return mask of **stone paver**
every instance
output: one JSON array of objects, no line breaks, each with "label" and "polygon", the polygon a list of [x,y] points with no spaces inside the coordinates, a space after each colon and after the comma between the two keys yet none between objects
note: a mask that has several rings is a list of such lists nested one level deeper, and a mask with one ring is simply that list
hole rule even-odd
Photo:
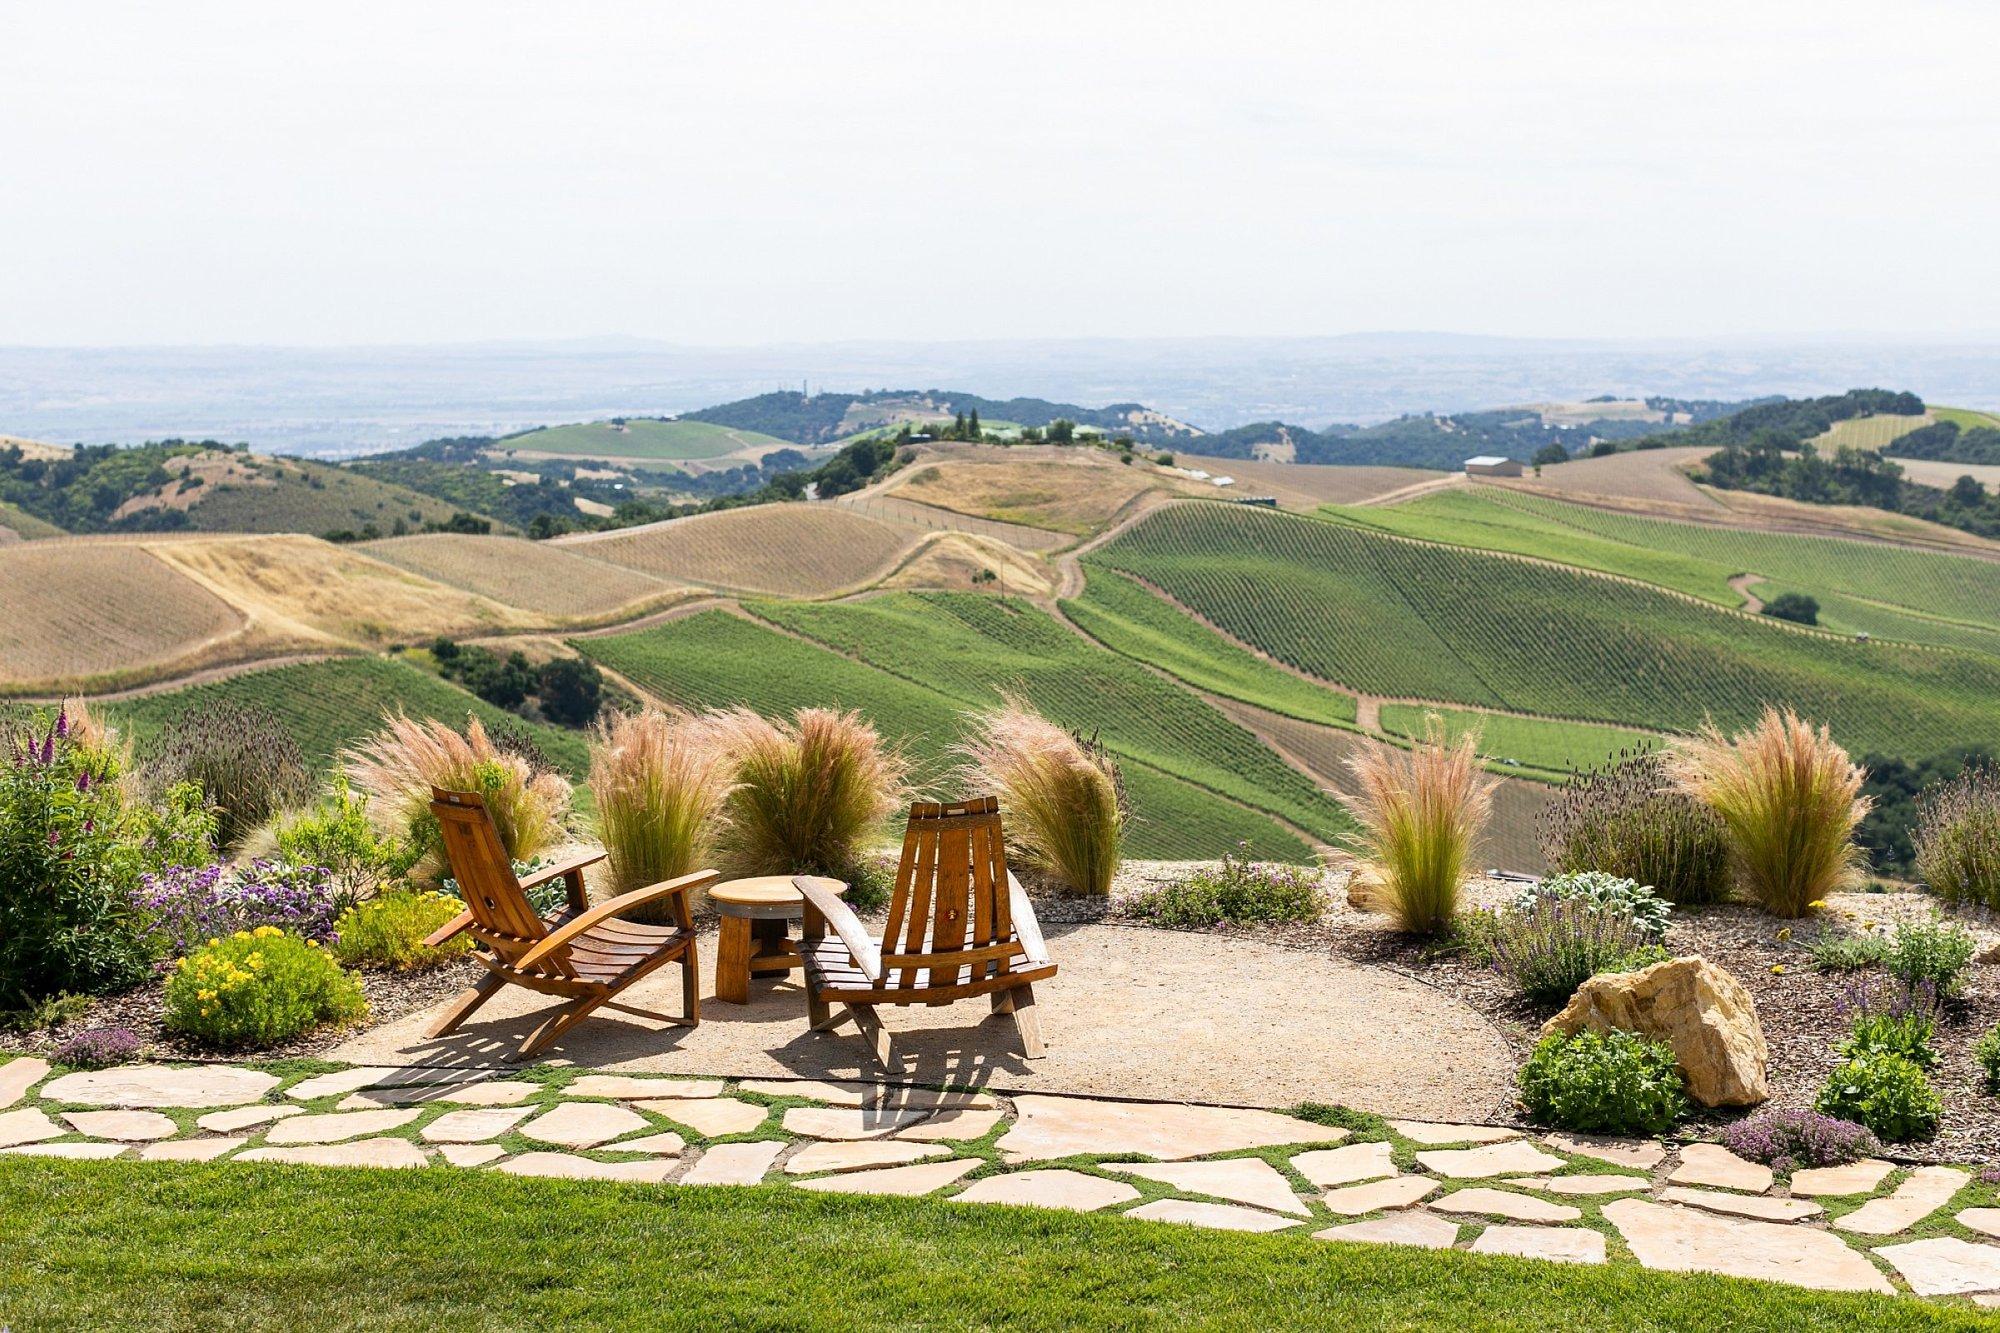
[{"label": "stone paver", "polygon": [[1577,1264],[1603,1264],[1606,1260],[1606,1241],[1601,1233],[1581,1227],[1560,1227],[1496,1225],[1487,1228],[1475,1239],[1470,1248],[1475,1253],[1508,1255]]},{"label": "stone paver", "polygon": [[1510,1179],[1500,1182],[1508,1187],[1571,1196],[1595,1196],[1648,1190],[1651,1183],[1647,1177],[1622,1174],[1582,1174],[1566,1176]]},{"label": "stone paver", "polygon": [[975,1182],[954,1198],[960,1202],[1042,1207],[1089,1212],[1132,1201],[1140,1197],[1140,1192],[1128,1184],[1066,1169],[1027,1170],[988,1178]]},{"label": "stone paver", "polygon": [[743,1133],[755,1129],[768,1118],[769,1107],[729,1097],[710,1099],[679,1099],[642,1101],[635,1104],[641,1109],[657,1114],[686,1126],[702,1136],[711,1138]]},{"label": "stone paver", "polygon": [[1872,1193],[1895,1168],[1892,1163],[1878,1159],[1865,1158],[1853,1163],[1821,1168],[1811,1168],[1795,1171],[1790,1180],[1790,1193],[1795,1196],[1825,1197]]},{"label": "stone paver", "polygon": [[492,1077],[488,1071],[457,1068],[432,1068],[413,1066],[358,1066],[304,1079],[286,1090],[286,1096],[299,1101],[308,1101],[328,1096],[347,1094],[370,1088],[409,1088],[472,1084]]},{"label": "stone paver", "polygon": [[520,1127],[522,1136],[541,1142],[569,1148],[591,1148],[647,1127],[649,1122],[642,1116],[622,1106],[593,1102],[563,1102]]},{"label": "stone paver", "polygon": [[1387,1125],[1401,1137],[1426,1146],[1442,1146],[1456,1144],[1485,1144],[1520,1138],[1522,1131],[1501,1127],[1404,1120],[1389,1120]]},{"label": "stone paver", "polygon": [[1632,1140],[1552,1133],[1544,1136],[1544,1142],[1558,1151],[1648,1172],[1657,1166],[1666,1158],[1665,1144],[1655,1140]]},{"label": "stone paver", "polygon": [[247,1162],[263,1162],[331,1166],[381,1168],[418,1168],[428,1165],[428,1158],[416,1144],[401,1139],[378,1137],[348,1143],[258,1148],[243,1153],[233,1160]]},{"label": "stone paver", "polygon": [[1829,1232],[1801,1226],[1732,1218],[1638,1199],[1618,1199],[1603,1206],[1602,1215],[1615,1226],[1642,1266],[1665,1271],[1700,1271],[1785,1282],[1816,1289],[1888,1292],[1893,1288],[1869,1260]]},{"label": "stone paver", "polygon": [[737,1185],[754,1184],[760,1182],[785,1145],[778,1141],[754,1141],[718,1145],[707,1149],[680,1183],[690,1185]]},{"label": "stone paver", "polygon": [[106,1106],[144,1109],[163,1109],[228,1107],[260,1101],[279,1081],[274,1074],[228,1065],[166,1066],[160,1065],[130,1065],[104,1070],[75,1072],[56,1079],[41,1090],[41,1096],[50,1100],[86,1106]]},{"label": "stone paver", "polygon": [[35,1143],[0,1150],[3,1154],[78,1159],[107,1159],[119,1157],[127,1151],[130,1145],[118,1143],[92,1142],[67,1142],[63,1143]]},{"label": "stone paver", "polygon": [[336,1106],[342,1110],[435,1103],[475,1107],[515,1106],[546,1090],[545,1085],[515,1080],[490,1079],[469,1083],[408,1084],[366,1088],[351,1094]]},{"label": "stone paver", "polygon": [[481,1166],[496,1160],[505,1155],[504,1149],[495,1144],[445,1144],[438,1148],[439,1156],[450,1165],[465,1168]]},{"label": "stone paver", "polygon": [[963,1158],[842,1174],[800,1181],[796,1187],[813,1191],[910,1197],[925,1195],[954,1183],[983,1163],[978,1158]]},{"label": "stone paver", "polygon": [[0,1148],[62,1137],[67,1131],[37,1107],[29,1107],[0,1114]]},{"label": "stone paver", "polygon": [[685,1149],[686,1143],[680,1134],[670,1131],[666,1131],[634,1139],[621,1140],[606,1147],[606,1151],[625,1153],[640,1153],[654,1155],[680,1155]]},{"label": "stone paver", "polygon": [[1356,1216],[1380,1210],[1408,1207],[1439,1189],[1439,1182],[1423,1176],[1399,1176],[1329,1191],[1323,1198],[1324,1205],[1332,1212],[1346,1216]]},{"label": "stone paver", "polygon": [[720,1096],[724,1085],[721,1079],[692,1079],[657,1076],[591,1074],[579,1077],[565,1087],[563,1095],[584,1098],[602,1098],[636,1100],[652,1098],[702,1099]]},{"label": "stone paver", "polygon": [[33,1086],[49,1073],[50,1065],[46,1060],[30,1056],[17,1056],[0,1067],[0,1111],[9,1108]]},{"label": "stone paver", "polygon": [[1315,1150],[1290,1158],[1291,1166],[1316,1186],[1324,1189],[1398,1174],[1392,1159],[1393,1146],[1385,1141],[1347,1145],[1333,1149]]},{"label": "stone paver", "polygon": [[1536,1174],[1560,1169],[1567,1165],[1564,1159],[1547,1153],[1527,1142],[1517,1140],[1470,1149],[1422,1151],[1416,1154],[1418,1162],[1426,1169],[1436,1174],[1457,1179],[1474,1179],[1516,1174]]},{"label": "stone paver", "polygon": [[250,1140],[243,1136],[218,1136],[149,1143],[140,1148],[138,1155],[142,1161],[211,1161],[242,1147]]},{"label": "stone paver", "polygon": [[968,1110],[942,1110],[926,1120],[895,1132],[895,1138],[925,1142],[968,1141],[982,1138],[1000,1122],[1003,1114],[998,1110]]},{"label": "stone paver", "polygon": [[1440,1212],[1498,1216],[1516,1221],[1553,1224],[1578,1221],[1583,1214],[1576,1208],[1527,1195],[1498,1189],[1476,1187],[1456,1191],[1432,1202],[1429,1206]]},{"label": "stone paver", "polygon": [[1702,1190],[1670,1185],[1659,1195],[1663,1202],[1684,1204],[1709,1211],[1775,1222],[1796,1221],[1819,1215],[1825,1210],[1819,1205],[1802,1199],[1785,1199]]},{"label": "stone paver", "polygon": [[265,1137],[265,1143],[273,1145],[326,1144],[384,1133],[408,1124],[422,1115],[421,1109],[383,1109],[370,1111],[311,1114],[283,1119],[272,1124]]},{"label": "stone paver", "polygon": [[897,1130],[910,1127],[929,1117],[931,1112],[921,1109],[893,1109],[808,1107],[786,1110],[782,1123],[787,1132],[819,1139],[854,1140],[885,1137]]},{"label": "stone paver", "polygon": [[267,1124],[277,1120],[306,1113],[303,1107],[288,1105],[253,1105],[240,1108],[213,1112],[199,1117],[195,1123],[202,1129],[218,1133],[229,1133],[248,1129]]},{"label": "stone paver", "polygon": [[63,1118],[75,1131],[93,1138],[131,1142],[147,1142],[174,1137],[179,1127],[170,1117],[155,1111],[103,1110],[64,1113]]},{"label": "stone paver", "polygon": [[1962,1225],[1970,1229],[1992,1237],[2000,1238],[2000,1208],[1969,1208],[1956,1213],[1956,1220]]},{"label": "stone paver", "polygon": [[424,1126],[420,1133],[425,1142],[461,1144],[487,1142],[511,1129],[531,1113],[531,1108],[499,1107],[451,1110]]},{"label": "stone paver", "polygon": [[1107,1163],[1108,1169],[1165,1183],[1179,1192],[1201,1194],[1302,1217],[1310,1216],[1310,1209],[1298,1198],[1287,1178],[1262,1159],[1251,1157],[1223,1161],[1157,1164]]},{"label": "stone paver", "polygon": [[1953,1238],[1935,1238],[1878,1247],[1875,1253],[1889,1260],[1917,1294],[1929,1296],[1958,1295],[2000,1289],[2000,1248]]},{"label": "stone paver", "polygon": [[1377,1218],[1334,1226],[1313,1234],[1318,1239],[1406,1245],[1435,1249],[1449,1248],[1454,1244],[1460,1229],[1459,1225],[1419,1209],[1411,1209]]},{"label": "stone paver", "polygon": [[1680,1163],[1668,1178],[1673,1184],[1706,1186],[1756,1193],[1767,1191],[1773,1183],[1773,1171],[1767,1166],[1747,1161],[1719,1145],[1698,1143],[1682,1147]]},{"label": "stone paver", "polygon": [[510,1175],[585,1180],[599,1180],[629,1183],[661,1183],[677,1164],[669,1158],[615,1163],[606,1163],[567,1153],[538,1151],[523,1154],[500,1163],[496,1169]]},{"label": "stone paver", "polygon": [[1236,1205],[1198,1202],[1176,1199],[1161,1199],[1127,1211],[1125,1216],[1178,1224],[1237,1231],[1265,1232],[1279,1230],[1296,1224],[1295,1220]]},{"label": "stone paver", "polygon": [[788,1174],[803,1175],[825,1172],[839,1172],[902,1165],[951,1154],[951,1149],[942,1146],[875,1140],[852,1142],[817,1142],[806,1145],[788,1159],[785,1169]]},{"label": "stone paver", "polygon": [[739,1085],[742,1091],[768,1096],[802,1098],[850,1108],[881,1105],[907,1109],[990,1109],[998,1104],[990,1094],[969,1091],[910,1088],[868,1083],[801,1080],[749,1079]]},{"label": "stone paver", "polygon": [[1866,1235],[1891,1235],[1907,1229],[1947,1204],[1971,1178],[1968,1172],[1948,1167],[1931,1166],[1916,1169],[1888,1195],[1869,1201],[1832,1224],[1839,1229]]},{"label": "stone paver", "polygon": [[1170,1104],[1117,1103],[1091,1099],[1022,1095],[1014,1099],[1018,1120],[998,1141],[999,1150],[1009,1162],[1056,1159],[1078,1154],[1147,1156],[1159,1160],[1182,1160],[1244,1149],[1295,1144],[1334,1143],[1348,1137],[1346,1131],[1266,1111]]}]

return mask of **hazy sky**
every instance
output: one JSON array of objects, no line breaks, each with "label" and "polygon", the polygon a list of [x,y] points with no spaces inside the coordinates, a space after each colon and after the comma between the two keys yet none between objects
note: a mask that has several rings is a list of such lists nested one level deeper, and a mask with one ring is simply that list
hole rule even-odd
[{"label": "hazy sky", "polygon": [[699,343],[1097,335],[1318,334],[1387,329],[1596,336],[1854,332],[1962,335],[2000,330],[2000,5],[1927,3],[1313,3],[747,3],[325,4],[0,2],[0,343],[408,342],[630,334]]}]

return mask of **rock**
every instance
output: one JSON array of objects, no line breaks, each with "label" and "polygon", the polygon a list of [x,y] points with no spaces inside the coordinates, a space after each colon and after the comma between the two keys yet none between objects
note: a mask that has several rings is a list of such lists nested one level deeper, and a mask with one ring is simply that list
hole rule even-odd
[{"label": "rock", "polygon": [[1066,1169],[1047,1169],[988,1177],[974,1183],[954,1198],[960,1202],[1043,1207],[1082,1212],[1095,1211],[1140,1198],[1140,1191],[1124,1183]]},{"label": "rock", "polygon": [[236,1066],[206,1065],[175,1067],[160,1065],[135,1065],[97,1071],[75,1072],[56,1079],[41,1090],[47,1100],[80,1105],[156,1109],[230,1107],[260,1101],[280,1081],[274,1075]]},{"label": "rock", "polygon": [[150,1143],[139,1149],[139,1159],[147,1161],[210,1161],[243,1147],[249,1140],[244,1136],[221,1136],[196,1138]]},{"label": "rock", "polygon": [[1412,1209],[1373,1219],[1338,1225],[1313,1233],[1316,1239],[1369,1243],[1399,1244],[1434,1249],[1450,1248],[1455,1242],[1460,1229],[1459,1225],[1419,1209]]},{"label": "rock", "polygon": [[1439,1212],[1476,1214],[1502,1217],[1522,1222],[1559,1223],[1579,1221],[1582,1215],[1579,1209],[1504,1190],[1476,1187],[1455,1191],[1429,1205]]},{"label": "rock", "polygon": [[1909,1228],[1946,1205],[1971,1178],[1969,1172],[1947,1167],[1930,1166],[1916,1169],[1888,1195],[1871,1200],[1852,1212],[1834,1221],[1833,1225],[1840,1229],[1867,1235],[1891,1235]]},{"label": "rock", "polygon": [[92,1142],[67,1142],[63,1143],[36,1143],[0,1150],[0,1154],[91,1160],[117,1158],[127,1151],[129,1145],[118,1143]]},{"label": "rock", "polygon": [[1323,1203],[1332,1212],[1347,1216],[1356,1216],[1377,1211],[1407,1207],[1421,1200],[1439,1188],[1439,1182],[1422,1176],[1400,1176],[1330,1191],[1323,1197]]},{"label": "rock", "polygon": [[1124,1216],[1179,1224],[1238,1231],[1269,1232],[1296,1225],[1293,1220],[1235,1205],[1196,1202],[1177,1199],[1162,1199],[1127,1211]]},{"label": "rock", "polygon": [[17,1056],[0,1067],[0,1111],[10,1107],[51,1071],[48,1062],[37,1057]]},{"label": "rock", "polygon": [[638,1107],[688,1127],[703,1137],[712,1138],[749,1132],[762,1124],[768,1116],[769,1107],[729,1097],[710,1099],[680,1099],[644,1101],[636,1103]]},{"label": "rock", "polygon": [[1785,1199],[1726,1193],[1671,1186],[1662,1191],[1660,1198],[1663,1202],[1684,1204],[1709,1211],[1775,1222],[1796,1221],[1819,1215],[1824,1211],[1821,1206],[1801,1199]]},{"label": "rock", "polygon": [[67,1132],[38,1108],[31,1107],[0,1114],[0,1148],[32,1143],[61,1137]]},{"label": "rock", "polygon": [[1647,1177],[1623,1174],[1583,1174],[1567,1176],[1508,1179],[1499,1183],[1508,1187],[1573,1196],[1592,1196],[1643,1191],[1650,1188],[1651,1182]]},{"label": "rock", "polygon": [[1606,1258],[1605,1237],[1598,1232],[1578,1227],[1558,1227],[1497,1225],[1486,1228],[1469,1248],[1475,1253],[1508,1255],[1559,1262],[1585,1264],[1603,1264]]},{"label": "rock", "polygon": [[1925,1296],[1958,1295],[2000,1289],[2000,1248],[1952,1238],[1935,1238],[1878,1247],[1875,1253],[1889,1260],[1917,1294]]},{"label": "rock", "polygon": [[1598,975],[1583,982],[1562,1012],[1543,1026],[1543,1035],[1624,1029],[1668,1043],[1687,1079],[1690,1097],[1704,1106],[1753,1106],[1768,1100],[1768,1051],[1750,992],[1726,971],[1697,955],[1663,961],[1634,972]]},{"label": "rock", "polygon": [[990,1132],[1001,1121],[1001,1112],[997,1110],[968,1110],[942,1110],[924,1121],[895,1132],[894,1138],[929,1142],[977,1140]]},{"label": "rock", "polygon": [[572,1154],[553,1152],[530,1152],[507,1160],[494,1169],[517,1176],[610,1181],[626,1183],[660,1183],[674,1168],[676,1163],[670,1159],[607,1163]]},{"label": "rock", "polygon": [[962,1158],[821,1177],[798,1182],[796,1188],[825,1192],[912,1197],[926,1195],[952,1184],[983,1163],[978,1158]]},{"label": "rock", "polygon": [[1823,1290],[1844,1290],[1889,1293],[1894,1289],[1870,1261],[1829,1232],[1801,1226],[1731,1218],[1638,1199],[1617,1199],[1603,1206],[1602,1215],[1614,1225],[1643,1267],[1667,1271],[1699,1271],[1782,1282]]},{"label": "rock", "polygon": [[931,1113],[924,1109],[837,1108],[806,1107],[786,1110],[782,1122],[785,1129],[794,1134],[821,1139],[856,1140],[883,1137],[927,1119]]},{"label": "rock", "polygon": [[706,1150],[680,1183],[687,1185],[746,1185],[759,1183],[786,1144],[778,1141],[754,1141],[717,1145]]},{"label": "rock", "polygon": [[93,1138],[133,1142],[144,1142],[172,1138],[178,1131],[178,1125],[169,1117],[156,1111],[102,1110],[64,1113],[63,1118],[77,1132]]},{"label": "rock", "polygon": [[904,1165],[932,1158],[950,1155],[951,1150],[940,1146],[877,1140],[853,1142],[814,1142],[800,1149],[786,1163],[786,1174],[797,1175],[846,1171]]},{"label": "rock", "polygon": [[1632,1140],[1590,1137],[1553,1133],[1544,1137],[1544,1143],[1560,1152],[1587,1157],[1608,1163],[1649,1172],[1666,1157],[1665,1144],[1655,1140]]},{"label": "rock", "polygon": [[286,1089],[286,1096],[299,1101],[308,1101],[327,1096],[346,1094],[369,1088],[432,1088],[474,1084],[492,1077],[487,1070],[414,1066],[359,1066],[307,1078]]},{"label": "rock", "polygon": [[1867,1157],[1854,1163],[1822,1168],[1809,1168],[1795,1172],[1790,1179],[1790,1193],[1794,1196],[1840,1196],[1872,1193],[1894,1169],[1893,1163]]},{"label": "rock", "polygon": [[274,1123],[265,1136],[265,1142],[272,1145],[325,1144],[372,1135],[378,1135],[410,1123],[422,1114],[420,1109],[384,1110],[358,1112],[311,1114],[283,1119]]},{"label": "rock", "polygon": [[684,1151],[686,1144],[681,1135],[670,1130],[636,1139],[623,1140],[606,1146],[605,1151],[624,1153],[635,1153],[664,1156],[677,1156]]},{"label": "rock", "polygon": [[1706,1186],[1756,1193],[1767,1191],[1773,1183],[1773,1173],[1770,1167],[1748,1161],[1715,1144],[1695,1143],[1682,1147],[1679,1164],[1668,1178],[1673,1184]]},{"label": "rock", "polygon": [[1393,1145],[1386,1142],[1371,1142],[1303,1153],[1291,1158],[1291,1166],[1315,1186],[1326,1189],[1356,1182],[1397,1175],[1392,1158]]},{"label": "rock", "polygon": [[426,1142],[459,1144],[485,1142],[493,1139],[512,1128],[531,1113],[531,1108],[498,1107],[448,1111],[422,1128],[421,1136]]},{"label": "rock", "polygon": [[1957,1213],[1956,1220],[1962,1225],[1970,1229],[1992,1237],[2000,1238],[2000,1208],[1969,1208]]},{"label": "rock", "polygon": [[283,1105],[255,1105],[215,1112],[199,1117],[196,1123],[201,1129],[219,1133],[228,1133],[253,1128],[281,1119],[305,1113],[304,1107]]},{"label": "rock", "polygon": [[1121,1103],[1082,1098],[1023,1095],[1014,1099],[1018,1119],[996,1144],[1009,1162],[1056,1159],[1080,1154],[1145,1156],[1158,1160],[1182,1160],[1251,1148],[1333,1143],[1348,1137],[1347,1131],[1267,1111],[1185,1105],[1176,1103]]},{"label": "rock", "polygon": [[1162,1182],[1181,1192],[1200,1194],[1247,1204],[1271,1211],[1310,1217],[1310,1211],[1298,1197],[1285,1177],[1261,1158],[1249,1157],[1222,1161],[1157,1164],[1105,1163],[1107,1169]]},{"label": "rock", "polygon": [[847,1107],[887,1106],[904,1109],[992,1109],[996,1103],[990,1094],[952,1090],[938,1090],[859,1082],[833,1082],[813,1080],[748,1079],[739,1084],[741,1091],[774,1097],[802,1098]]},{"label": "rock", "polygon": [[402,1139],[378,1137],[348,1143],[289,1147],[265,1147],[242,1153],[234,1161],[330,1166],[407,1169],[427,1166],[428,1158],[417,1145]]},{"label": "rock", "polygon": [[652,1098],[712,1098],[722,1094],[723,1082],[719,1079],[690,1079],[654,1076],[591,1074],[578,1077],[563,1089],[564,1096],[634,1100]]},{"label": "rock", "polygon": [[1423,1151],[1416,1154],[1419,1163],[1434,1174],[1454,1178],[1488,1178],[1501,1175],[1539,1173],[1562,1168],[1568,1164],[1563,1159],[1544,1152],[1525,1141],[1516,1140],[1472,1149]]},{"label": "rock", "polygon": [[467,1168],[481,1166],[496,1160],[505,1155],[504,1150],[496,1144],[446,1144],[438,1148],[439,1155],[452,1166]]},{"label": "rock", "polygon": [[515,1080],[492,1080],[467,1083],[409,1084],[367,1088],[349,1095],[335,1108],[342,1110],[435,1103],[475,1107],[492,1107],[517,1105],[547,1090],[545,1085]]},{"label": "rock", "polygon": [[1390,1128],[1400,1136],[1426,1146],[1442,1146],[1467,1143],[1476,1144],[1493,1143],[1521,1137],[1521,1132],[1511,1128],[1402,1120],[1387,1121]]},{"label": "rock", "polygon": [[649,1122],[639,1114],[620,1106],[597,1102],[565,1102],[558,1105],[521,1127],[520,1134],[537,1141],[570,1148],[591,1148],[647,1127]]}]

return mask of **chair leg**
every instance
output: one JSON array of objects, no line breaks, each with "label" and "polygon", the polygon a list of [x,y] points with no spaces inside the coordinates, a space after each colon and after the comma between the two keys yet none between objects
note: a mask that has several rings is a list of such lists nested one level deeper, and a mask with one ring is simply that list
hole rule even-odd
[{"label": "chair leg", "polygon": [[1010,1014],[1016,1011],[1016,990],[1011,990],[994,991],[990,996],[992,1012],[996,1014]]},{"label": "chair leg", "polygon": [[894,1049],[890,1034],[881,1023],[872,1004],[850,1004],[845,1007],[854,1017],[863,1037],[867,1040],[879,1064],[892,1076],[902,1076],[906,1071],[900,1057]]},{"label": "chair leg", "polygon": [[530,1034],[515,1053],[507,1058],[511,1062],[523,1061],[540,1052],[585,1018],[610,997],[604,994],[594,994],[581,997],[566,1004]]},{"label": "chair leg", "polygon": [[700,978],[696,942],[690,939],[681,960],[683,971],[684,1010],[688,1026],[698,1026],[700,1021]]},{"label": "chair leg", "polygon": [[832,1006],[816,994],[809,979],[806,984],[809,1025],[811,1031],[822,1031],[834,1026]]},{"label": "chair leg", "polygon": [[451,1006],[424,1034],[426,1039],[433,1039],[451,1033],[504,986],[505,982],[498,974],[490,972],[458,997]]},{"label": "chair leg", "polygon": [[1010,1009],[1022,1041],[1025,1055],[1029,1059],[1042,1059],[1046,1052],[1040,1029],[1032,985],[1024,985],[1004,994],[1011,997]]}]

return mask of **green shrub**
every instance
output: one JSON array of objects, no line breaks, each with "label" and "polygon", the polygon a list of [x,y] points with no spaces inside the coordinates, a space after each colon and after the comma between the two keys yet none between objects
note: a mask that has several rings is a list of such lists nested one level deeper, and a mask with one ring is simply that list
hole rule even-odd
[{"label": "green shrub", "polygon": [[1225,924],[1315,921],[1324,910],[1325,900],[1316,873],[1299,867],[1253,863],[1234,854],[1225,854],[1220,867],[1203,867],[1182,880],[1136,895],[1125,904],[1127,914],[1170,928],[1197,928]]},{"label": "green shrub", "polygon": [[2000,909],[2000,768],[1984,765],[1966,769],[1957,778],[1933,789],[1918,800],[1918,818],[1914,841],[1916,870],[1930,890],[1952,903],[1971,901]]},{"label": "green shrub", "polygon": [[147,757],[146,774],[155,791],[179,784],[194,784],[217,814],[218,845],[231,847],[246,833],[267,821],[274,813],[306,797],[311,778],[299,743],[272,712],[257,704],[219,698],[179,713],[170,721]]},{"label": "green shrub", "polygon": [[218,1048],[253,1049],[279,1044],[320,1027],[359,1019],[367,1010],[358,977],[343,970],[327,951],[297,936],[266,926],[222,938],[180,960],[169,974],[165,995],[166,1028]]},{"label": "green shrub", "polygon": [[1855,1056],[1831,1075],[1814,1102],[1816,1110],[1864,1125],[1886,1142],[1908,1142],[1927,1138],[1934,1134],[1942,1112],[1942,1103],[1917,1064],[1888,1050],[1872,1049]]},{"label": "green shrub", "polygon": [[1965,972],[1977,950],[1976,938],[1960,926],[1933,915],[1928,921],[1909,922],[1899,925],[1889,946],[1886,964],[1889,973],[1914,990],[1928,985],[1939,999],[1951,999],[1963,990]]},{"label": "green shrub", "polygon": [[1541,817],[1538,837],[1551,868],[1558,873],[1601,871],[1637,882],[1676,904],[1701,904],[1721,900],[1730,888],[1731,871],[1725,827],[1710,809],[1670,784],[1660,756],[1645,754],[1585,773],[1560,790]]},{"label": "green shrub", "polygon": [[1542,899],[1581,901],[1597,910],[1622,914],[1630,918],[1648,940],[1657,943],[1665,939],[1671,912],[1671,903],[1634,880],[1600,871],[1581,871],[1551,875],[1523,891],[1516,901],[1516,909],[1525,909]]},{"label": "green shrub", "polygon": [[1600,908],[1584,900],[1533,896],[1525,904],[1496,914],[1489,943],[1493,964],[1528,998],[1543,1006],[1564,1003],[1588,978],[1603,972],[1629,970],[1665,959],[1665,952],[1649,942],[1646,933],[1629,914],[1616,908]]},{"label": "green shrub", "polygon": [[343,908],[372,897],[409,873],[420,853],[408,840],[379,833],[368,813],[368,796],[353,789],[346,777],[337,775],[328,791],[307,809],[279,816],[270,829],[277,858],[289,864],[323,867],[338,907]]},{"label": "green shrub", "polygon": [[1815,969],[1824,972],[1841,972],[1856,971],[1885,963],[1889,955],[1889,942],[1881,936],[1870,934],[1854,936],[1837,934],[1823,925],[1817,937],[1805,945]]},{"label": "green shrub", "polygon": [[462,933],[438,948],[425,947],[421,941],[463,911],[462,900],[439,892],[395,891],[349,907],[335,922],[334,952],[345,965],[414,970],[439,966],[467,953],[473,946],[473,937]]},{"label": "green shrub", "polygon": [[1686,1109],[1685,1081],[1669,1047],[1629,1032],[1615,1030],[1602,1034],[1584,1031],[1568,1037],[1553,1035],[1540,1042],[1520,1072],[1518,1082],[1522,1103],[1530,1119],[1536,1123],[1579,1132],[1654,1135],[1667,1131]]},{"label": "green shrub", "polygon": [[2000,1024],[1983,1034],[1974,1047],[1973,1054],[1983,1073],[1983,1087],[1989,1093],[2000,1093]]},{"label": "green shrub", "polygon": [[1937,1010],[1935,994],[1928,985],[1915,990],[1898,985],[1885,996],[1866,986],[1852,991],[1844,1004],[1850,1016],[1850,1034],[1837,1049],[1843,1059],[1856,1059],[1873,1050],[1899,1055],[1926,1070],[1933,1068],[1937,1057],[1930,1043],[1935,1035]]}]

